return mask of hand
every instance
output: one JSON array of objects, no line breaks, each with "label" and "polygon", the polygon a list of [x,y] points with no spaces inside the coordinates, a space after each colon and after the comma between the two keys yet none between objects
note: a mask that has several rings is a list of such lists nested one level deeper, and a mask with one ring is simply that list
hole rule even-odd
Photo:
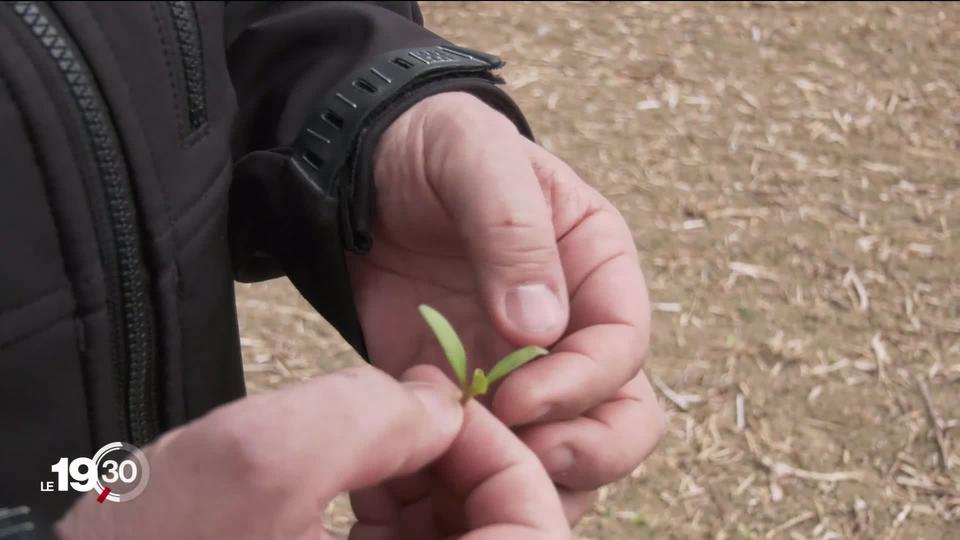
[{"label": "hand", "polygon": [[[477,406],[469,410],[464,427],[464,415],[451,384],[434,382],[441,375],[432,368],[412,370],[400,384],[372,367],[346,369],[295,387],[234,402],[164,436],[144,451],[151,466],[151,479],[145,491],[131,502],[97,504],[95,492],[80,499],[55,528],[63,540],[102,538],[227,538],[259,540],[331,538],[322,530],[321,511],[340,492],[367,487],[420,470],[439,457],[439,478],[466,501],[470,538],[563,538],[546,535],[568,530],[553,486],[533,455],[507,430],[499,431]],[[496,450],[471,465],[462,460],[476,457],[463,448],[479,438]],[[529,494],[530,514],[519,514],[504,492]],[[380,538],[368,523],[360,523],[352,539]],[[513,531],[513,536],[493,536],[500,530]]]},{"label": "hand", "polygon": [[[351,531],[350,540],[380,540],[413,538],[425,540],[444,539],[453,537],[473,540],[570,539],[571,535],[556,490],[536,456],[505,426],[477,402],[466,403],[463,428],[456,440],[431,468],[351,494],[351,503],[359,522]],[[405,376],[433,382],[455,394],[457,390],[441,372],[431,366],[419,366],[407,372]]]},{"label": "hand", "polygon": [[348,265],[371,359],[375,365],[395,375],[424,360],[450,371],[439,347],[416,311],[416,305],[427,302],[449,318],[466,345],[470,364],[487,367],[515,347],[533,344],[551,346],[551,353],[510,375],[498,388],[490,404],[495,415],[515,429],[540,458],[562,491],[567,514],[574,521],[592,502],[590,491],[632,471],[656,445],[664,432],[664,417],[641,367],[649,336],[649,302],[631,233],[616,209],[557,158],[522,136],[505,117],[469,94],[453,93],[429,97],[398,118],[381,139],[375,156],[376,206],[373,250],[366,256],[348,256]]}]

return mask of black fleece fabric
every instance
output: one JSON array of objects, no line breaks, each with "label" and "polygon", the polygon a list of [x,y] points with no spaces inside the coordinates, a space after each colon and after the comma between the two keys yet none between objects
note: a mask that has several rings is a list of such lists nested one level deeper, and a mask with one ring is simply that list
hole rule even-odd
[{"label": "black fleece fabric", "polygon": [[[264,201],[235,192],[237,163],[244,163],[244,174],[270,175],[319,96],[357,66],[387,51],[448,43],[425,28],[416,2],[10,2],[0,6],[0,391],[0,530],[4,530],[4,508],[29,507],[36,522],[55,521],[80,493],[41,492],[41,483],[57,479],[51,468],[61,458],[91,457],[105,443],[127,440],[142,447],[163,432],[245,394],[234,295],[234,279],[253,281],[278,277],[295,261],[283,260],[249,228],[231,226],[260,211]],[[309,262],[341,269],[315,284],[307,271],[294,282],[359,351],[363,349],[335,232],[323,238],[330,261],[313,257]],[[357,169],[366,175],[376,139],[390,120],[422,97],[442,91],[471,91],[527,128],[514,103],[487,79],[469,78],[459,81],[440,81],[403,98],[360,145]]]}]

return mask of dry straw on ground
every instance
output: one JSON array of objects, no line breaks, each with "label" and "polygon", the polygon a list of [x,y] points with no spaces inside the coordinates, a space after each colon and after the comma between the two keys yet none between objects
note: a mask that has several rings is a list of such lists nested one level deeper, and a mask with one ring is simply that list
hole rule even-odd
[{"label": "dry straw on ground", "polygon": [[[503,55],[512,93],[528,113],[542,144],[564,158],[620,208],[635,233],[654,302],[653,348],[648,366],[670,415],[670,431],[658,452],[630,477],[604,490],[596,508],[577,529],[580,539],[689,538],[731,539],[790,538],[960,539],[960,277],[960,6],[952,4],[747,3],[716,4],[580,3],[429,3],[424,7],[429,26],[454,41]],[[238,300],[250,390],[256,392],[354,361],[354,356],[283,282],[240,287]],[[331,510],[331,528],[342,531],[350,524],[342,499]]]}]

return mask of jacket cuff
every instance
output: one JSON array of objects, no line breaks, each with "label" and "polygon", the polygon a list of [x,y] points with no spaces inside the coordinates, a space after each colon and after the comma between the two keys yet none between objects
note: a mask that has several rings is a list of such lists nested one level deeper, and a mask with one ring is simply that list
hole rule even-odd
[{"label": "jacket cuff", "polygon": [[[495,84],[502,84],[502,80],[496,77],[456,76],[451,75],[444,79],[436,80],[415,88],[394,100],[359,135],[354,156],[350,158],[351,168],[349,172],[353,195],[351,200],[342,202],[350,206],[349,213],[352,219],[343,221],[341,233],[345,243],[351,250],[363,254],[372,246],[371,222],[375,204],[374,156],[381,137],[397,118],[422,100],[441,93],[460,92],[471,94],[504,115],[514,123],[521,134],[533,141],[534,137],[528,122],[515,102]],[[357,243],[352,239],[361,239]]]},{"label": "jacket cuff", "polygon": [[[495,85],[502,82],[489,71],[499,65],[499,59],[457,47],[423,28],[414,4],[345,2],[280,2],[276,3],[232,3],[227,10],[227,57],[239,105],[232,145],[236,157],[230,202],[230,240],[235,276],[239,281],[258,281],[286,274],[305,298],[365,357],[365,343],[353,299],[344,250],[363,253],[370,248],[370,220],[374,200],[373,157],[380,136],[397,117],[425,97],[442,92],[469,92],[511,118],[523,134],[530,135],[529,126],[512,100]],[[366,85],[349,77],[360,66],[369,66],[392,51],[405,51],[410,76],[428,64],[428,77],[406,80],[382,70],[392,91],[365,96],[341,85],[353,82],[361,89]],[[303,126],[320,107],[339,113],[344,122],[340,136],[305,137]],[[356,108],[378,98],[382,98],[358,124],[351,123],[362,117],[341,108],[345,105]],[[402,5],[412,6],[406,17],[395,8]],[[336,164],[336,175],[326,173]]]},{"label": "jacket cuff", "polygon": [[[246,253],[248,258],[239,266],[251,273],[245,277],[262,277],[273,269],[273,260],[306,298],[364,358],[368,358],[363,333],[355,307],[344,255],[345,249],[364,254],[371,246],[371,217],[374,199],[373,157],[381,135],[396,119],[413,105],[430,96],[446,92],[467,92],[487,103],[513,120],[522,134],[532,137],[529,126],[514,102],[494,84],[501,82],[487,72],[462,75],[452,73],[411,86],[378,107],[375,115],[367,118],[348,145],[350,149],[335,177],[314,177],[308,169],[317,161],[307,158],[309,150],[293,148],[293,153],[273,151],[253,152],[237,164],[231,198],[231,222],[234,257]],[[255,207],[238,212],[244,201],[260,201]],[[260,238],[251,245],[236,246],[237,240]],[[311,138],[328,139],[319,132],[306,128]]]}]

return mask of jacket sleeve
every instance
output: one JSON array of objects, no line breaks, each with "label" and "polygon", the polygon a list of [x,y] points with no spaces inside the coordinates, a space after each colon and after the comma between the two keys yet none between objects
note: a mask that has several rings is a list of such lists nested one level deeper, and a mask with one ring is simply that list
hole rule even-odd
[{"label": "jacket sleeve", "polygon": [[[451,44],[423,27],[423,17],[416,2],[230,2],[226,8],[227,59],[238,100],[238,114],[233,133],[232,146],[235,156],[239,157],[253,151],[283,146],[295,137],[311,107],[313,101],[357,66],[387,51],[415,47]],[[506,95],[495,89],[482,97],[526,128],[525,120]],[[474,91],[474,87],[467,81],[463,90]]]},{"label": "jacket sleeve", "polygon": [[[316,231],[311,235],[280,233],[285,243],[320,245],[326,254],[319,254],[313,249],[279,249],[264,215],[279,212],[297,198],[289,195],[274,200],[272,210],[263,208],[270,197],[263,193],[272,178],[281,176],[289,145],[293,142],[319,98],[359,67],[387,52],[410,48],[452,44],[424,28],[422,15],[416,2],[239,2],[226,4],[225,30],[228,65],[237,97],[238,109],[231,141],[236,166],[231,198],[231,248],[236,278],[241,281],[258,281],[286,274],[309,302],[365,357],[365,349],[345,267],[343,235],[353,237],[351,232]],[[514,120],[521,132],[531,137],[529,126],[516,105],[496,84],[503,81],[493,77],[453,77],[429,82],[389,104],[364,132],[363,139],[353,146],[356,176],[373,177],[370,164],[379,136],[398,115],[423,98],[440,92],[459,91],[470,92]],[[373,210],[373,178],[354,178],[354,191],[365,195],[351,202],[352,215],[359,216],[359,229],[367,228],[366,216]]]}]

